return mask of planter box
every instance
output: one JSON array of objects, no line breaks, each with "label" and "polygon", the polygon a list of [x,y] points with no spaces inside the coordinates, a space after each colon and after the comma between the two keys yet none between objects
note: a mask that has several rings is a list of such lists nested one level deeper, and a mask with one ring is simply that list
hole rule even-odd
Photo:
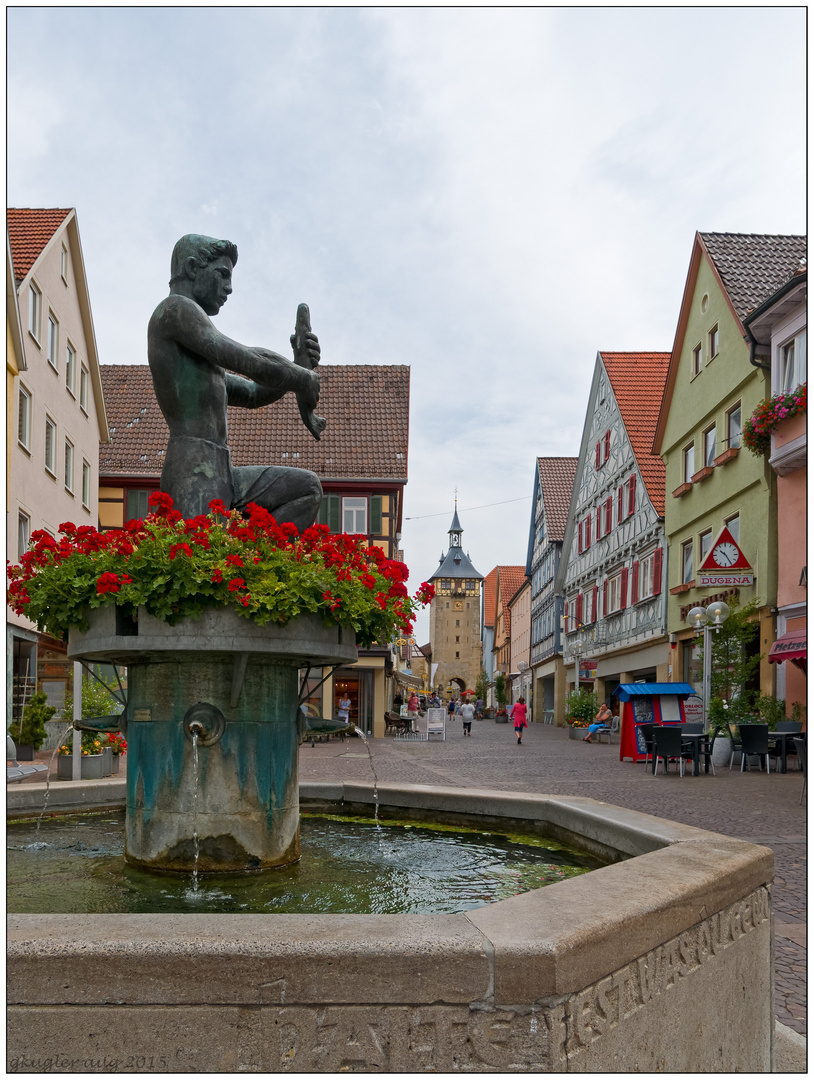
[{"label": "planter box", "polygon": [[27,744],[16,744],[17,760],[21,762],[33,762],[35,759],[35,753],[33,745]]},{"label": "planter box", "polygon": [[112,764],[111,775],[118,775],[120,771],[120,763],[121,755],[117,754],[112,754]]},{"label": "planter box", "polygon": [[569,728],[569,739],[574,740],[583,740],[588,733],[588,727],[574,727],[572,724]]},{"label": "planter box", "polygon": [[[100,754],[83,756],[81,762],[81,779],[100,779],[109,774],[104,774],[104,753]],[[59,755],[57,765],[57,775],[59,779],[72,780],[73,755]]]},{"label": "planter box", "polygon": [[102,752],[103,762],[103,771],[102,773],[103,777],[107,777],[111,775],[113,771],[113,753],[111,747],[104,747]]}]

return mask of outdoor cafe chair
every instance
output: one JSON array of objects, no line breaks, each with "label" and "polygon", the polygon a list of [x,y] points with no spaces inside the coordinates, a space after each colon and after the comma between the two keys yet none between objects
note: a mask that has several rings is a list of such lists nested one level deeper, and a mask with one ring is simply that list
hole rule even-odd
[{"label": "outdoor cafe chair", "polygon": [[688,734],[698,734],[703,733],[704,727],[703,723],[690,722],[686,722],[679,726],[682,731]]},{"label": "outdoor cafe chair", "polygon": [[[776,726],[776,732],[791,733],[796,735],[802,732],[802,722],[788,721],[779,721]],[[790,739],[786,739],[786,752],[787,760],[790,758],[797,758],[796,740]],[[778,769],[780,765],[780,761],[778,757]]]},{"label": "outdoor cafe chair", "polygon": [[731,753],[729,767],[731,771],[736,754],[743,754],[739,731],[737,723],[729,723],[727,726],[727,731],[731,747]]},{"label": "outdoor cafe chair", "polygon": [[[742,747],[741,773],[748,758],[757,756],[760,760],[760,768],[763,769],[763,761],[765,757],[767,774],[770,770],[769,758],[770,754],[767,724],[738,724]],[[751,762],[749,768],[751,772]]]},{"label": "outdoor cafe chair", "polygon": [[803,785],[799,802],[802,803],[806,788],[807,772],[807,763],[806,738],[796,738],[792,741],[794,742],[800,764],[803,774]]},{"label": "outdoor cafe chair", "polygon": [[659,757],[662,761],[666,775],[668,759],[678,760],[680,773],[683,778],[685,757],[692,757],[692,751],[682,747],[682,735],[678,727],[672,726],[657,726],[652,733],[652,750],[654,758],[653,774],[656,775]]},{"label": "outdoor cafe chair", "polygon": [[648,763],[653,753],[653,731],[656,725],[651,723],[637,725],[645,744],[645,768],[647,768]]}]

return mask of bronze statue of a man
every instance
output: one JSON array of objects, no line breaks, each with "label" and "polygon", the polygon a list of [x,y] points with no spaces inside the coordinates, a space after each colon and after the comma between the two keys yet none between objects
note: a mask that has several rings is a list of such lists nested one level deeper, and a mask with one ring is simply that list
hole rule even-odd
[{"label": "bronze statue of a man", "polygon": [[323,491],[317,475],[305,469],[256,465],[236,467],[231,464],[227,438],[227,405],[257,409],[281,398],[287,391],[295,391],[303,420],[318,439],[325,422],[312,413],[319,399],[320,381],[315,370],[320,354],[318,338],[310,332],[305,305],[301,305],[297,320],[297,334],[291,337],[295,362],[267,349],[244,346],[220,333],[209,318],[218,313],[232,291],[232,272],[237,260],[237,247],[229,241],[192,234],[180,238],[172,252],[170,294],[154,311],[148,326],[148,358],[158,403],[167,422],[170,434],[161,479],[161,489],[171,495],[177,508],[185,518],[208,512],[209,501],[220,498],[227,508],[243,509],[252,501],[270,511],[279,522],[293,522],[301,531],[314,523]]}]

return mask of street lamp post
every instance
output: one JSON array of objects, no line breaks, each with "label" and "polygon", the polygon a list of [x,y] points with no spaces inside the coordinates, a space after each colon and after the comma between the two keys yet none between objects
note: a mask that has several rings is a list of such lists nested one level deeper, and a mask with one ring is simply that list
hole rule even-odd
[{"label": "street lamp post", "polygon": [[709,707],[711,695],[711,681],[712,661],[711,632],[713,628],[717,634],[730,612],[730,608],[724,601],[715,601],[705,608],[697,606],[690,610],[687,617],[690,624],[699,635],[703,631],[703,687],[702,694],[704,727],[707,728]]},{"label": "street lamp post", "polygon": [[572,651],[574,656],[575,668],[575,691],[580,691],[580,685],[579,671],[580,665],[580,658],[584,648],[583,642],[581,641],[575,641],[572,647]]}]

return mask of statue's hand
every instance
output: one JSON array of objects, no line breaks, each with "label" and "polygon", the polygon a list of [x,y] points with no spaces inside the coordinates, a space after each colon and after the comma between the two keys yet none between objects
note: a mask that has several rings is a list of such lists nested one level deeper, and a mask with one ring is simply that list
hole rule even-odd
[{"label": "statue's hand", "polygon": [[320,375],[315,371],[312,370],[308,372],[310,384],[307,389],[298,392],[298,399],[301,398],[302,402],[307,408],[311,410],[315,409],[319,401],[320,391]]},{"label": "statue's hand", "polygon": [[320,348],[317,336],[308,330],[302,334],[292,334],[290,340],[294,353],[294,363],[301,367],[312,369],[318,365],[320,358]]}]

